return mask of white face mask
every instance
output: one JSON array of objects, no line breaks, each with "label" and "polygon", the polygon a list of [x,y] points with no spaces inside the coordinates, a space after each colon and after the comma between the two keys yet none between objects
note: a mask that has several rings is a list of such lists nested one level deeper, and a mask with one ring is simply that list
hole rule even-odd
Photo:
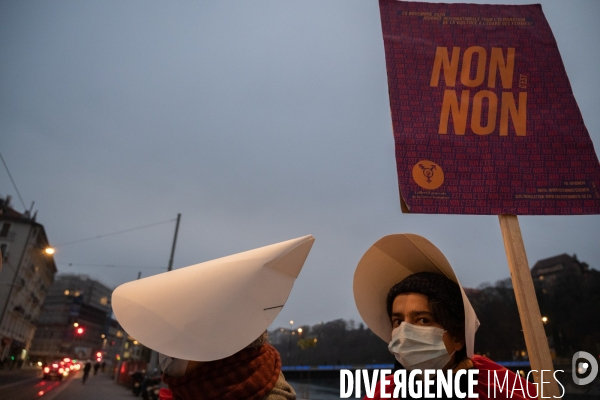
[{"label": "white face mask", "polygon": [[388,344],[388,349],[403,366],[408,370],[421,369],[440,369],[450,362],[452,355],[447,351],[442,338],[445,331],[440,328],[429,326],[419,326],[404,322],[392,331],[392,341]]}]

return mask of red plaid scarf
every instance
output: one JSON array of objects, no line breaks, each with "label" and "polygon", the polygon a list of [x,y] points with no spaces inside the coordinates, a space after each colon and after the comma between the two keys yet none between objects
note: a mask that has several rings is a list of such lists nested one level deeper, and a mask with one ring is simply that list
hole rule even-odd
[{"label": "red plaid scarf", "polygon": [[273,389],[279,376],[281,368],[281,362],[279,354],[275,348],[267,343],[258,348],[247,348],[225,359],[202,363],[198,367],[181,377],[171,377],[163,374],[163,380],[169,387],[177,399],[190,399],[199,400],[218,399],[223,400],[262,399]]}]

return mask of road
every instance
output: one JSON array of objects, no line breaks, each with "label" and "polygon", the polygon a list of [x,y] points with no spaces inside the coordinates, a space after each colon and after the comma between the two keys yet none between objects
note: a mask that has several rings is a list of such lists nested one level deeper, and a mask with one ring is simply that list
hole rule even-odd
[{"label": "road", "polygon": [[106,373],[99,371],[97,375],[91,374],[84,385],[82,380],[83,372],[75,372],[61,381],[55,380],[43,380],[41,370],[16,370],[10,371],[0,370],[0,400],[102,400],[135,399],[130,389],[118,384]]},{"label": "road", "polygon": [[56,380],[43,380],[41,370],[37,369],[30,369],[28,370],[16,370],[10,371],[4,370],[0,371],[0,400],[19,400],[48,399],[49,395],[60,390],[61,386],[65,385],[73,379],[73,374],[62,381]]}]

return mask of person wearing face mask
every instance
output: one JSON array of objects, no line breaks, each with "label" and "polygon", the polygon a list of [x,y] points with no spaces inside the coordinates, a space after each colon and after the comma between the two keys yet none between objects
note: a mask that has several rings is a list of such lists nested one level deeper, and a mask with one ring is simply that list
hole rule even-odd
[{"label": "person wearing face mask", "polygon": [[430,272],[419,272],[409,276],[392,287],[388,294],[386,302],[386,309],[392,325],[392,339],[389,344],[388,348],[400,364],[409,370],[416,369],[447,369],[454,366],[460,361],[466,361],[466,348],[464,340],[464,318],[460,318],[463,313],[463,303],[458,285],[443,275]]},{"label": "person wearing face mask", "polygon": [[[479,322],[474,311],[451,266],[440,250],[425,238],[412,234],[388,235],[376,242],[363,256],[356,269],[354,277],[354,296],[359,313],[369,328],[388,344],[388,348],[396,360],[395,369],[454,371],[479,369],[478,379],[474,391],[480,399],[495,398],[529,399],[537,398],[536,386],[485,357],[474,354],[474,338]],[[511,391],[499,388],[494,378],[494,371],[502,382],[506,374],[511,385],[524,390]],[[467,393],[467,373],[460,379],[460,392]],[[381,385],[377,384],[374,396],[365,399],[390,398],[380,393]],[[387,386],[386,394],[391,394],[394,388],[393,379],[387,379],[393,383]]]}]

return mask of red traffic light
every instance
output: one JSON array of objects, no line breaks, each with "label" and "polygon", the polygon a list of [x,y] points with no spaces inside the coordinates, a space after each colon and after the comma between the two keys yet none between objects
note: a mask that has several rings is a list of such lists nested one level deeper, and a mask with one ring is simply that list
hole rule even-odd
[{"label": "red traffic light", "polygon": [[79,335],[83,335],[85,331],[83,327],[79,326],[76,330],[76,334]]}]

